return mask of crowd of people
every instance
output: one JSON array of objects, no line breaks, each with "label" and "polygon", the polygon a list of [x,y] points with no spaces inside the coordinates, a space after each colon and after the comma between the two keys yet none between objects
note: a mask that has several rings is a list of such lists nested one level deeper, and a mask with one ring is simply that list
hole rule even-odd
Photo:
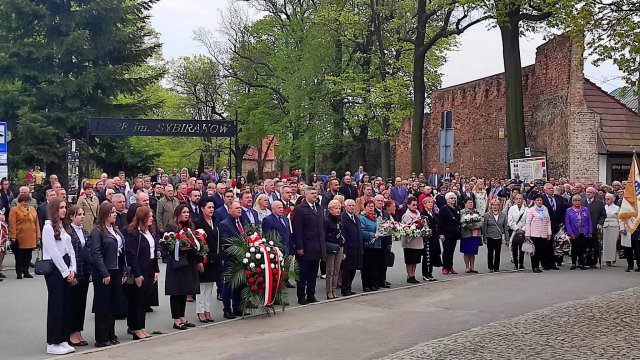
[{"label": "crowd of people", "polygon": [[[466,273],[477,273],[475,259],[481,246],[487,246],[487,272],[500,272],[502,246],[508,246],[514,270],[525,269],[525,250],[531,254],[530,265],[534,273],[559,269],[565,258],[555,245],[565,233],[571,244],[571,270],[595,268],[600,260],[612,267],[620,257],[627,260],[627,271],[640,271],[640,239],[617,218],[626,182],[613,182],[611,186],[591,181],[569,181],[565,178],[524,182],[519,179],[486,179],[462,176],[446,168],[444,173],[414,174],[405,179],[397,177],[391,181],[368,175],[361,166],[355,173],[304,176],[300,171],[248,184],[242,176],[232,181],[226,168],[218,174],[212,166],[196,177],[186,169],[165,174],[161,168],[150,176],[139,174],[129,183],[123,171],[113,178],[103,173],[98,181],[83,180],[78,194],[68,194],[54,175],[43,181],[42,174],[29,176],[15,194],[7,178],[0,182],[0,221],[8,223],[7,242],[0,253],[0,267],[9,246],[14,255],[17,279],[31,278],[32,252],[41,248],[41,258],[35,264],[45,276],[48,291],[47,354],[65,354],[89,343],[82,337],[89,285],[94,287],[92,311],[95,315],[95,347],[104,347],[119,343],[115,330],[116,319],[126,317],[128,331],[135,340],[151,337],[145,326],[145,315],[158,305],[160,263],[164,261],[165,295],[169,297],[174,329],[185,330],[195,326],[185,312],[187,302],[195,301],[197,322],[212,322],[211,310],[216,299],[223,302],[223,317],[230,319],[244,315],[240,291],[232,288],[225,274],[235,261],[224,245],[253,227],[280,237],[285,256],[295,256],[300,266],[296,285],[286,280],[286,287],[295,288],[299,305],[317,302],[316,283],[318,276],[326,281],[326,299],[355,295],[353,283],[359,269],[364,293],[390,287],[386,270],[396,264],[391,242],[399,240],[403,249],[408,284],[421,283],[417,267],[421,263],[421,281],[436,281],[434,268],[440,268],[443,276],[458,274],[453,265],[456,247],[463,255]],[[166,233],[188,228],[204,230],[209,251],[206,258],[189,248],[164,249],[159,240]],[[429,236],[402,236],[398,238],[380,231],[380,224],[390,220],[427,227]]]}]

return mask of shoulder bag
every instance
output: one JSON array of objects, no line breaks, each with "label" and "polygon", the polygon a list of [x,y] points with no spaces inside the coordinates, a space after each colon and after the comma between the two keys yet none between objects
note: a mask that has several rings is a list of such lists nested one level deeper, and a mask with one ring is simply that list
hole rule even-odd
[{"label": "shoulder bag", "polygon": [[45,276],[50,274],[53,273],[55,265],[52,260],[44,260],[40,259],[35,262],[34,266],[34,270],[35,274],[40,275],[45,275]]},{"label": "shoulder bag", "polygon": [[528,239],[527,241],[526,239],[522,245],[521,250],[526,253],[532,255],[534,255],[535,251],[535,246],[532,241],[533,240]]},{"label": "shoulder bag", "polygon": [[[127,281],[125,282],[130,285],[131,285],[135,283],[135,279],[132,273],[132,269],[130,265],[125,265],[125,272],[127,277]],[[139,240],[136,253],[136,261],[139,253],[140,244],[142,235],[138,229],[139,235]],[[126,260],[126,253],[125,255],[125,262]]]},{"label": "shoulder bag", "polygon": [[[520,229],[513,231],[513,235],[511,240],[513,245],[514,245],[518,246],[523,244],[525,240],[525,236],[523,231]],[[516,224],[518,224],[522,218],[524,214],[524,212],[520,214],[520,216],[516,222]],[[525,211],[526,213],[526,208]]]}]

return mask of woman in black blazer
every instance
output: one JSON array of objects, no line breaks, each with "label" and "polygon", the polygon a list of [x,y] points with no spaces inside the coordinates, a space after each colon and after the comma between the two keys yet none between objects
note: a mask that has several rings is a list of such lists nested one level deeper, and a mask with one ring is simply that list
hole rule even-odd
[{"label": "woman in black blazer", "polygon": [[[165,294],[170,296],[171,315],[174,321],[173,328],[180,330],[185,330],[196,325],[186,320],[185,313],[187,296],[200,294],[200,289],[197,265],[199,261],[196,251],[191,248],[187,250],[179,249],[177,260],[174,252],[170,251],[166,253],[167,263],[165,275]],[[194,230],[194,226],[190,219],[190,211],[188,205],[180,204],[175,208],[173,219],[171,223],[165,227],[165,234],[169,232],[179,233],[180,229],[187,228]]]},{"label": "woman in black blazer", "polygon": [[115,224],[117,213],[113,204],[106,202],[99,207],[96,227],[92,230],[90,238],[94,266],[92,270],[92,275],[94,287],[93,312],[95,313],[95,347],[102,347],[119,344],[115,331],[115,316],[118,309],[117,303],[121,293],[122,284],[127,280],[123,272],[125,268],[125,239]]},{"label": "woman in black blazer", "polygon": [[433,267],[441,267],[442,265],[440,241],[437,216],[434,211],[435,205],[435,201],[432,196],[428,196],[423,199],[423,210],[421,214],[431,232],[429,236],[424,238],[425,251],[423,255],[422,268],[423,280],[426,281],[437,281],[433,276]]},{"label": "woman in black blazer", "polygon": [[65,220],[65,231],[70,235],[76,258],[76,268],[77,272],[71,288],[71,325],[70,344],[73,346],[84,346],[88,345],[81,333],[83,331],[86,307],[87,296],[91,273],[91,264],[87,262],[83,255],[85,251],[90,251],[89,233],[83,227],[85,216],[84,210],[78,206],[75,205],[68,208]]},{"label": "woman in black blazer", "polygon": [[220,280],[223,268],[219,240],[219,231],[213,218],[214,210],[214,203],[212,197],[206,197],[201,200],[199,205],[201,209],[201,217],[196,221],[194,225],[196,229],[202,229],[206,235],[206,240],[208,247],[208,255],[205,263],[203,258],[199,256],[198,271],[200,286],[200,295],[196,299],[196,312],[200,322],[206,323],[214,321],[211,316],[210,310],[211,306],[214,301],[214,287],[216,282]]},{"label": "woman in black blazer", "polygon": [[443,252],[442,257],[443,269],[442,271],[444,275],[457,274],[457,273],[453,268],[453,256],[457,242],[460,237],[460,215],[459,210],[456,206],[457,197],[453,192],[449,192],[445,196],[447,204],[441,207],[438,214],[438,223],[439,237],[443,244]]},{"label": "woman in black blazer", "polygon": [[154,236],[155,232],[153,220],[153,214],[151,208],[144,206],[137,209],[133,220],[129,226],[126,241],[126,255],[127,263],[131,268],[131,273],[128,275],[134,277],[134,282],[129,290],[128,315],[127,319],[129,326],[129,330],[133,331],[133,339],[137,340],[152,337],[146,330],[145,322],[146,320],[146,305],[150,296],[153,294],[153,284],[157,282],[159,273],[159,268],[156,254],[158,247],[158,239]]}]

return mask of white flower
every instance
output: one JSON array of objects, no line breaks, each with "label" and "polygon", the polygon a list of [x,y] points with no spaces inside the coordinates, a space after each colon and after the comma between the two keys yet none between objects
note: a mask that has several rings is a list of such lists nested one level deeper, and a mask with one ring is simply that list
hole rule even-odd
[{"label": "white flower", "polygon": [[262,264],[259,266],[263,269],[265,269],[265,265],[263,264]]},{"label": "white flower", "polygon": [[271,254],[269,255],[270,259],[274,259],[275,257],[275,255],[273,254]]},{"label": "white flower", "polygon": [[256,251],[255,247],[252,247],[248,250],[253,253],[254,252]]},{"label": "white flower", "polygon": [[274,242],[273,241],[269,241],[268,244],[272,246],[274,245]]},{"label": "white flower", "polygon": [[273,264],[270,265],[272,269],[275,269],[275,264],[271,263]]},{"label": "white flower", "polygon": [[242,260],[243,264],[246,264],[250,261],[246,258],[245,258]]},{"label": "white flower", "polygon": [[256,254],[255,257],[257,259],[261,259],[262,255],[260,254]]},{"label": "white flower", "polygon": [[248,251],[245,255],[246,258],[250,258],[251,256],[251,255]]},{"label": "white flower", "polygon": [[249,265],[249,267],[253,269],[254,267],[255,269],[255,263],[251,262]]}]

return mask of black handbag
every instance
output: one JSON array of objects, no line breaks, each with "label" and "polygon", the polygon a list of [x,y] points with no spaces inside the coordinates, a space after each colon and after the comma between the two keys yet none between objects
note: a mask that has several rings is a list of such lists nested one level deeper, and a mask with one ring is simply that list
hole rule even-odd
[{"label": "black handbag", "polygon": [[35,274],[40,275],[48,275],[52,273],[53,273],[55,265],[52,260],[37,260],[34,265],[34,268]]},{"label": "black handbag", "polygon": [[524,243],[525,239],[525,237],[524,232],[517,230],[514,234],[512,240],[512,244],[518,246],[522,245]]},{"label": "black handbag", "polygon": [[337,254],[340,250],[340,246],[337,244],[329,242],[326,242],[326,253],[329,254]]},{"label": "black handbag", "polygon": [[392,267],[394,266],[395,258],[395,254],[392,252],[390,251],[387,253],[386,262],[387,267]]}]

